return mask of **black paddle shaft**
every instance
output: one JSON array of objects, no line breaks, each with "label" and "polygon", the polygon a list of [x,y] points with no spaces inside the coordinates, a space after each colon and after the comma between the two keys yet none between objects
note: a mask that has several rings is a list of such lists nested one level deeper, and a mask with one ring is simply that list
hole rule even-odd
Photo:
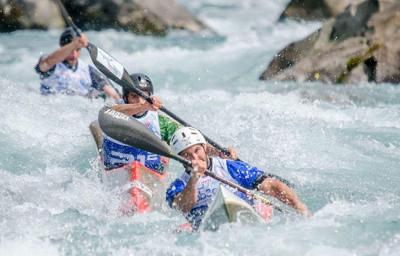
[{"label": "black paddle shaft", "polygon": [[[80,37],[82,32],[79,28],[73,21],[71,17],[63,4],[60,0],[55,0],[57,4],[58,5],[65,22],[66,22],[68,26],[72,28],[78,37]],[[91,43],[89,42],[88,41],[88,46],[86,47],[92,59],[97,55],[97,47]],[[94,57],[93,51],[94,47],[96,50],[96,54]]]},{"label": "black paddle shaft", "polygon": [[[244,194],[249,194],[249,190],[246,189],[230,181],[224,179],[207,170],[206,170],[204,174],[213,178],[236,189],[241,192],[246,193]],[[187,167],[193,168],[192,163],[188,160],[184,158],[179,155],[173,154],[171,157],[171,155],[169,156],[182,164]]]},{"label": "black paddle shaft", "polygon": [[[219,150],[224,154],[228,156],[230,155],[230,153],[227,148],[221,146],[210,138],[202,133],[207,142]],[[185,126],[192,126],[186,122],[170,111],[164,107],[163,106],[159,109],[180,123]],[[241,161],[238,157],[237,160]]]},{"label": "black paddle shaft", "polygon": [[[160,110],[184,126],[187,126],[192,127],[191,125],[172,112],[166,108],[162,106],[161,105]],[[125,87],[129,87],[126,89],[132,90],[138,95],[142,97],[148,102],[151,104],[153,103],[152,98],[147,95],[140,90],[130,84],[126,83],[121,84]],[[209,144],[210,144],[219,150],[226,155],[229,156],[230,154],[227,148],[223,147],[216,142],[214,141],[210,138],[202,133],[205,138]],[[241,161],[239,158],[237,160]]]},{"label": "black paddle shaft", "polygon": [[75,32],[78,35],[76,36],[80,36],[81,32],[81,30],[76,26],[71,17],[67,11],[65,7],[61,1],[59,0],[55,0],[58,5],[65,22],[69,25],[68,26],[72,27]]}]

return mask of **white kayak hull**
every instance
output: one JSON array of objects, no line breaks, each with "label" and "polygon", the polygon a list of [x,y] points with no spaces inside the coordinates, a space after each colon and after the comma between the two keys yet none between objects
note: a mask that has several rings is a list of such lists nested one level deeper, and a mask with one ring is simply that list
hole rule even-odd
[{"label": "white kayak hull", "polygon": [[220,225],[227,223],[237,222],[245,224],[260,223],[265,223],[264,219],[260,216],[254,208],[244,200],[242,199],[226,188],[220,184],[220,187],[215,198],[208,209],[203,220],[202,226],[204,230],[217,230]]}]

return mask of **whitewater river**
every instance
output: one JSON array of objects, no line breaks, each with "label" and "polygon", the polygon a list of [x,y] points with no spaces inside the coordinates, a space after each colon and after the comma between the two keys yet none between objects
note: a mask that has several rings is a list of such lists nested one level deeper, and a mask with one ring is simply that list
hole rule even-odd
[{"label": "whitewater river", "polygon": [[[158,94],[168,108],[221,144],[234,146],[242,159],[286,178],[295,183],[297,193],[315,215],[309,220],[293,217],[277,220],[269,225],[243,226],[239,224],[223,226],[219,231],[190,234],[174,234],[173,230],[185,220],[174,211],[120,218],[115,197],[100,181],[97,174],[95,145],[88,129],[89,123],[96,118],[104,101],[65,96],[43,97],[38,92],[38,78],[33,69],[40,54],[56,49],[60,30],[48,31],[21,31],[0,36],[0,255],[308,255],[399,255],[400,246],[400,88],[390,84],[363,84],[356,86],[333,86],[316,83],[301,84],[290,82],[261,82],[257,78],[275,54],[290,41],[302,38],[319,27],[320,23],[274,23],[288,1],[228,0],[183,1],[189,9],[217,31],[219,36],[172,32],[165,38],[144,37],[111,30],[87,33],[92,42],[110,52],[131,72],[144,72],[152,78]],[[179,164],[173,163],[170,180],[181,171]],[[89,62],[88,54],[83,51],[83,59]]]}]

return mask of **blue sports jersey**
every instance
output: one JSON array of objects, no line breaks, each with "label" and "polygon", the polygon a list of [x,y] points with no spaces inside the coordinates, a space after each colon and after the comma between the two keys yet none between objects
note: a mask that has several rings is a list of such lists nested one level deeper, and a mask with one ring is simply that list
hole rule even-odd
[{"label": "blue sports jersey", "polygon": [[[105,169],[109,170],[121,167],[134,161],[140,161],[144,166],[148,168],[156,171],[163,174],[165,167],[161,160],[160,156],[125,144],[108,136],[104,133],[103,144],[103,156]],[[158,114],[156,111],[148,111],[145,115],[141,117],[135,119],[144,124],[153,134],[160,138],[161,138]]]},{"label": "blue sports jersey", "polygon": [[118,168],[130,163],[134,161],[138,161],[142,163],[146,167],[150,169],[154,170],[162,174],[164,170],[164,165],[161,161],[161,157],[158,155],[124,144],[107,136],[104,136],[103,145],[103,149],[104,165],[107,170]]},{"label": "blue sports jersey", "polygon": [[[249,189],[255,189],[264,173],[265,172],[244,162],[218,158],[218,157],[211,158],[211,164],[209,171],[220,177],[242,186],[243,187]],[[218,186],[222,183],[208,176],[203,176],[198,181],[196,185],[197,189],[197,199],[195,204],[186,216],[185,216],[195,229],[198,228],[204,215],[207,210],[209,205],[215,197],[218,190]],[[166,195],[166,199],[170,207],[174,207],[172,204],[176,196],[184,190],[190,178],[190,174],[184,172],[182,176],[174,181],[167,190]],[[233,189],[227,186],[228,189],[230,189],[237,195],[251,204],[253,204],[253,200],[243,193]]]}]

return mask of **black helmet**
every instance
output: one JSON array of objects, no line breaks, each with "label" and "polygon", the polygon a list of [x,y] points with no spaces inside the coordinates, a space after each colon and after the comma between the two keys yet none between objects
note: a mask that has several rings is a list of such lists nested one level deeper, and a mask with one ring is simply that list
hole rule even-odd
[{"label": "black helmet", "polygon": [[[152,82],[150,78],[146,75],[141,73],[133,73],[135,74],[131,74],[130,77],[132,80],[135,87],[136,88],[143,92],[145,92],[149,93],[150,96],[153,95],[154,91]],[[127,97],[130,91],[131,92],[135,92],[131,89],[129,90],[130,89],[123,88],[123,98],[126,104],[127,102]]]},{"label": "black helmet", "polygon": [[74,30],[70,27],[69,27],[64,30],[64,31],[61,35],[59,41],[59,45],[62,46],[63,46],[67,44],[71,43],[76,36],[76,34]]}]

